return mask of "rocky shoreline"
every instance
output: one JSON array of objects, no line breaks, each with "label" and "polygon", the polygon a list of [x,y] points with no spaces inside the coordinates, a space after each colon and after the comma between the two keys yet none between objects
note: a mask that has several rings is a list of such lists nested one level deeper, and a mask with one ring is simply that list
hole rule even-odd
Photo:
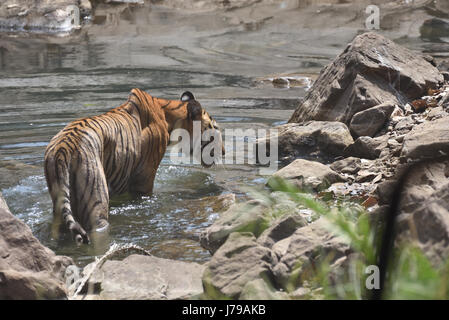
[{"label": "rocky shoreline", "polygon": [[[279,127],[279,150],[283,160],[290,163],[275,174],[315,193],[318,198],[323,194],[358,199],[374,219],[380,219],[387,210],[397,179],[408,163],[421,159],[436,159],[442,155],[449,155],[449,90],[446,69],[438,70],[432,60],[409,51],[374,33],[367,33],[356,37],[346,50],[321,72],[319,77],[288,123]],[[309,224],[297,213],[292,213],[268,223],[264,214],[265,207],[249,202],[249,209],[242,209],[235,206],[224,212],[219,220],[202,234],[202,243],[213,255],[203,276],[204,293],[210,298],[229,297],[236,299],[298,299],[314,297],[307,285],[306,268],[317,262],[316,258],[323,250],[333,257],[330,263],[334,271],[347,261],[352,253],[351,245],[325,229],[323,217]],[[400,237],[419,246],[436,266],[449,256],[449,226],[447,222],[449,203],[449,159],[445,160],[425,162],[417,167],[407,181],[401,204],[399,220]],[[305,277],[292,288],[288,280],[297,275]]]}]

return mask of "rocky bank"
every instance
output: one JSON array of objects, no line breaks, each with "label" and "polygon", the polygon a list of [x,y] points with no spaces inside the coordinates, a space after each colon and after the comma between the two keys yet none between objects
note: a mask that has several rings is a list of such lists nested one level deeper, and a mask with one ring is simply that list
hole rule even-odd
[{"label": "rocky bank", "polygon": [[[400,238],[418,245],[436,266],[449,256],[449,87],[443,62],[438,70],[433,59],[408,50],[375,33],[366,33],[356,37],[336,59],[322,70],[318,78],[287,124],[279,126],[279,155],[286,165],[273,175],[289,180],[320,198],[324,194],[358,200],[373,218],[381,220],[387,210],[398,178],[411,162],[423,160],[408,177],[402,196],[398,225]],[[201,244],[213,254],[202,277],[206,297],[217,298],[230,297],[236,299],[297,299],[312,298],[316,295],[307,285],[307,278],[314,265],[323,254],[330,257],[331,271],[345,265],[353,252],[349,243],[331,233],[324,218],[310,219],[310,212],[285,201],[281,201],[285,214],[280,217],[272,216],[279,208],[255,200],[232,206],[209,228],[201,234]],[[258,143],[270,143],[269,138]]]},{"label": "rocky bank", "polygon": [[6,203],[0,193],[0,299],[67,299],[67,292],[64,277],[66,268],[73,264],[72,258],[62,256],[56,256],[52,251],[41,244],[33,235],[29,227],[24,223],[15,217],[10,211]]}]

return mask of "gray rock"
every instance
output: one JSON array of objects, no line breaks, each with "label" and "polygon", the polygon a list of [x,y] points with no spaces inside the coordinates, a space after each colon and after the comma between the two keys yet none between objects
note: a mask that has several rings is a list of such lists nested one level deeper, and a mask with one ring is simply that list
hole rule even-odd
[{"label": "gray rock", "polygon": [[311,188],[315,190],[322,190],[334,183],[344,181],[346,180],[327,166],[318,162],[310,161],[302,159],[298,159],[276,172],[273,176],[280,177],[285,179],[292,180],[297,184],[299,188]]},{"label": "gray rock", "polygon": [[30,228],[24,223],[12,215],[0,193],[0,299],[62,299],[67,297],[63,275],[67,266],[74,263],[70,258],[62,256],[57,256],[49,249],[41,244],[33,235]]},{"label": "gray rock", "polygon": [[366,136],[358,137],[355,142],[351,145],[347,147],[344,151],[345,156],[349,157],[350,156],[367,159],[371,160],[376,159],[380,156],[381,152],[387,148],[388,144],[388,136],[382,136],[374,138]]},{"label": "gray rock", "polygon": [[375,33],[370,32],[357,36],[348,46],[332,63],[324,68],[304,99],[295,111],[289,121],[299,123],[309,120],[339,121],[349,124],[354,114],[367,109],[386,102],[401,105],[425,95],[430,87],[436,87],[438,83],[443,82],[443,77],[435,67],[416,53],[400,46],[382,36]]},{"label": "gray rock", "polygon": [[228,210],[221,214],[219,218],[208,228],[201,232],[200,237],[200,242],[203,248],[207,249],[213,254],[226,240],[229,235],[234,232],[250,232],[257,237],[266,229],[270,226],[271,218],[267,214],[268,207],[256,201],[251,201],[232,205]]},{"label": "gray rock", "polygon": [[436,265],[438,265],[449,257],[449,179],[447,179],[448,183],[444,185],[433,193],[430,197],[421,202],[421,206],[415,210],[411,217],[415,230],[417,238],[426,255],[432,259]]},{"label": "gray rock", "polygon": [[[353,143],[353,139],[346,125],[340,122],[318,121],[311,121],[301,124],[292,123],[275,127],[279,130],[278,139],[278,146],[279,154],[282,158],[286,156],[294,159],[297,157],[322,158],[342,155],[344,148]],[[267,140],[262,140],[258,143],[265,143]]]},{"label": "gray rock", "polygon": [[274,221],[271,226],[267,229],[258,237],[257,242],[262,245],[266,247],[271,248],[273,245],[281,240],[286,238],[293,234],[298,228],[307,225],[305,218],[298,214],[288,214],[281,217]]},{"label": "gray rock", "polygon": [[201,279],[205,266],[195,263],[171,260],[156,257],[133,254],[121,261],[113,260],[109,260],[105,262],[96,275],[97,280],[91,279],[100,287],[98,296],[100,299],[117,300],[122,300],[126,299],[139,300],[182,299],[186,299],[199,296],[203,291]]},{"label": "gray rock", "polygon": [[349,246],[344,240],[335,236],[326,229],[326,222],[321,218],[312,223],[296,230],[294,234],[288,238],[288,248],[278,263],[274,266],[273,271],[277,285],[290,292],[302,286],[302,276],[311,271],[311,268],[317,263],[319,259],[330,258],[329,264],[345,256],[348,252]]},{"label": "gray rock", "polygon": [[356,157],[347,157],[347,158],[333,162],[330,166],[331,169],[335,171],[340,173],[353,174],[357,173],[361,168],[361,159]]},{"label": "gray rock", "polygon": [[447,116],[434,121],[426,122],[414,127],[404,138],[403,147],[401,153],[401,157],[404,158],[413,159],[425,157],[429,157],[429,158],[441,155],[441,153],[449,154],[449,116]]},{"label": "gray rock", "polygon": [[258,244],[253,234],[247,232],[243,233],[235,232],[230,234],[227,240],[216,252],[208,263],[203,275],[203,284],[205,297],[209,299],[219,299],[228,298],[235,299],[239,298],[242,293],[245,286],[253,280],[262,279],[273,286],[272,281],[273,278],[271,268],[277,261],[276,257],[271,250]]},{"label": "gray rock", "polygon": [[396,105],[388,103],[385,103],[362,111],[355,113],[351,120],[349,127],[351,131],[356,136],[368,136],[372,137],[383,127],[386,122],[390,117]]}]

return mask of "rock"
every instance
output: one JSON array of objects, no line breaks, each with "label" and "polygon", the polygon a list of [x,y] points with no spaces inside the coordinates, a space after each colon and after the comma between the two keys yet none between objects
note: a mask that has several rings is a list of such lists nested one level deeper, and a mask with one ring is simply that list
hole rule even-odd
[{"label": "rock", "polygon": [[449,116],[449,113],[448,113],[444,110],[442,106],[437,106],[439,107],[432,108],[428,114],[427,115],[426,119],[429,120],[434,120]]},{"label": "rock", "polygon": [[301,215],[293,213],[282,216],[272,223],[272,225],[267,229],[258,237],[257,242],[262,245],[266,247],[271,248],[273,245],[281,240],[286,238],[293,234],[298,228],[307,225],[307,221]]},{"label": "rock", "polygon": [[273,176],[282,178],[292,180],[297,184],[299,188],[311,188],[315,190],[322,190],[334,183],[337,182],[345,181],[345,179],[331,169],[326,165],[316,162],[302,159],[298,159],[276,172]]},{"label": "rock", "polygon": [[[409,172],[402,196],[401,201],[401,213],[411,213],[419,207],[425,201],[432,196],[432,194],[441,188],[449,182],[449,161],[436,162],[430,161],[431,162],[422,163],[415,167]],[[404,170],[398,170],[399,173]]]},{"label": "rock", "polygon": [[203,275],[203,284],[205,297],[209,299],[221,299],[225,298],[238,299],[241,295],[245,286],[253,280],[262,279],[273,286],[271,282],[273,278],[271,268],[277,261],[275,256],[271,250],[258,244],[253,234],[247,232],[243,233],[235,232],[229,235],[226,241],[215,253],[208,263]]},{"label": "rock", "polygon": [[288,249],[276,265],[274,266],[273,271],[277,285],[290,292],[301,286],[302,276],[305,276],[318,261],[320,259],[330,258],[329,264],[346,255],[349,250],[348,244],[342,239],[335,236],[327,230],[326,224],[328,223],[321,218],[308,225],[297,229],[295,233],[288,238],[289,242]]},{"label": "rock", "polygon": [[361,159],[356,157],[349,157],[344,159],[333,162],[330,166],[331,169],[339,173],[354,174],[358,172],[360,170],[361,166]]},{"label": "rock", "polygon": [[47,272],[41,272],[19,271],[11,269],[2,270],[0,272],[0,299],[15,300],[58,299],[65,299],[67,294],[63,283]]},{"label": "rock", "polygon": [[421,37],[427,39],[435,40],[440,38],[449,37],[449,24],[447,21],[440,19],[436,18],[432,18],[425,21],[424,22],[420,29]]},{"label": "rock", "polygon": [[290,297],[284,292],[275,290],[271,284],[262,279],[257,279],[249,282],[245,285],[240,295],[239,299],[242,300],[286,300]]},{"label": "rock", "polygon": [[10,213],[5,201],[0,195],[0,299],[61,299],[66,298],[66,289],[63,280],[63,275],[67,266],[74,263],[70,258],[62,256],[57,256],[49,249],[41,244],[33,235],[29,227]]},{"label": "rock", "polygon": [[397,180],[395,180],[391,179],[391,180],[384,181],[377,185],[376,189],[376,193],[379,199],[379,204],[390,204],[392,195],[397,184]]},{"label": "rock", "polygon": [[415,121],[409,116],[405,117],[399,118],[394,127],[394,130],[398,132],[403,133],[410,131],[413,127],[415,123]]},{"label": "rock", "polygon": [[350,156],[367,159],[371,159],[372,160],[378,158],[383,150],[387,148],[388,142],[388,136],[382,136],[373,138],[366,136],[358,137],[355,142],[351,145],[347,147],[344,151],[345,156],[349,157]]},{"label": "rock", "polygon": [[385,103],[356,113],[352,118],[349,127],[355,136],[368,136],[372,137],[383,127],[386,122],[390,117],[395,107],[395,105],[389,103]]},{"label": "rock", "polygon": [[[40,33],[45,32],[51,32],[63,33],[70,32],[79,28],[81,21],[79,2],[78,0],[7,0],[0,3],[0,30],[3,29],[10,31],[21,31],[36,32]],[[89,14],[87,2],[82,1],[82,14]]]},{"label": "rock", "polygon": [[414,159],[428,157],[430,158],[441,155],[441,152],[448,154],[449,152],[449,116],[447,116],[434,121],[426,122],[414,127],[404,138],[403,147],[401,153],[401,158]]},{"label": "rock", "polygon": [[102,279],[95,286],[100,287],[98,295],[100,299],[117,300],[137,300],[186,299],[199,296],[203,291],[201,279],[205,267],[197,263],[178,261],[143,255],[133,254],[121,261],[113,260],[106,261],[97,274],[96,279]]},{"label": "rock", "polygon": [[[280,157],[289,157],[293,159],[300,157],[321,158],[331,157],[341,155],[344,148],[353,143],[352,137],[346,125],[340,122],[318,121],[312,121],[301,124],[291,123],[276,127],[278,130],[278,148]],[[257,144],[266,143],[266,139],[261,139]]]},{"label": "rock", "polygon": [[232,206],[225,212],[208,228],[200,233],[200,242],[202,247],[208,250],[213,254],[226,240],[229,235],[234,232],[250,232],[257,237],[266,229],[270,226],[271,217],[267,215],[268,207],[256,201],[250,201],[244,203],[236,204]]},{"label": "rock", "polygon": [[449,256],[449,179],[447,179],[448,182],[436,191],[428,198],[421,202],[421,206],[415,210],[411,217],[420,246],[423,248],[426,255],[432,259],[436,265],[446,261]]},{"label": "rock", "polygon": [[299,123],[310,120],[340,121],[349,124],[354,114],[386,102],[393,104],[403,105],[426,94],[428,89],[436,86],[443,81],[443,77],[436,68],[418,54],[400,46],[376,33],[369,32],[358,36],[348,46],[330,65],[326,66],[303,100],[293,114],[289,121]]}]

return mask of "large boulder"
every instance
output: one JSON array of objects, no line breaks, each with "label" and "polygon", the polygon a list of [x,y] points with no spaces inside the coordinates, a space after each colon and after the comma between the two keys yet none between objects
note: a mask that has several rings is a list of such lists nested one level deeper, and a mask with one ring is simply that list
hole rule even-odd
[{"label": "large boulder", "polygon": [[[203,285],[206,298],[213,299],[225,298],[238,299],[244,291],[247,292],[248,288],[244,289],[249,282],[260,279],[266,281],[271,288],[273,286],[272,281],[273,278],[271,268],[276,262],[276,257],[271,250],[258,244],[253,234],[248,232],[241,233],[235,232],[229,235],[226,241],[215,253],[208,263],[203,275]],[[247,293],[245,293],[244,297],[248,297]]]},{"label": "large boulder", "polygon": [[[201,295],[203,291],[201,279],[205,267],[197,263],[178,261],[143,255],[133,254],[122,260],[108,260],[97,270],[93,274],[94,276],[89,280],[93,285],[87,284],[87,287],[97,291],[94,296],[89,298],[99,299],[118,300],[138,300],[185,299],[197,297]],[[85,269],[86,273],[93,267],[89,265]]]},{"label": "large boulder", "polygon": [[347,47],[331,64],[325,67],[311,89],[295,111],[289,121],[300,123],[310,120],[339,121],[349,125],[354,114],[380,104],[387,103],[403,105],[411,100],[416,99],[426,94],[429,88],[436,87],[438,83],[443,82],[443,77],[435,67],[418,54],[396,44],[392,41],[376,33],[370,32],[357,36]]},{"label": "large boulder", "polygon": [[61,299],[67,297],[65,284],[63,280],[65,269],[68,266],[74,263],[70,258],[62,256],[57,256],[51,250],[44,246],[34,237],[30,228],[24,223],[12,215],[0,193],[0,299]]},{"label": "large boulder", "polygon": [[345,181],[345,179],[326,165],[317,162],[301,159],[297,159],[287,166],[276,172],[273,176],[282,178],[293,181],[299,188],[306,189],[312,189],[318,191],[325,189],[335,182],[340,182]]}]

